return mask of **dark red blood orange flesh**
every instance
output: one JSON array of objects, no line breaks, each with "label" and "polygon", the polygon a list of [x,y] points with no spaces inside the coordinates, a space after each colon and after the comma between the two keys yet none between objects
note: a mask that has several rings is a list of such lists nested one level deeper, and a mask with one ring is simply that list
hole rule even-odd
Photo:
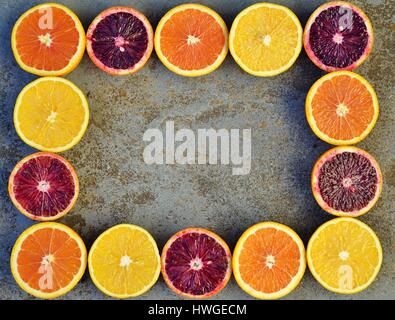
[{"label": "dark red blood orange flesh", "polygon": [[78,195],[78,181],[74,170],[68,162],[59,156],[48,153],[39,153],[28,157],[21,161],[15,168],[10,178],[9,189],[11,199],[20,211],[29,217],[36,220],[54,220],[67,213],[73,205]]},{"label": "dark red blood orange flesh", "polygon": [[315,64],[326,71],[343,70],[351,70],[355,68],[359,65],[366,59],[372,48],[373,38],[373,31],[369,20],[361,10],[351,4],[339,2],[332,2],[334,3],[325,4],[316,10],[310,18],[306,26],[304,38],[306,52]]},{"label": "dark red blood orange flesh", "polygon": [[167,283],[176,293],[190,297],[201,298],[209,297],[218,292],[225,286],[230,276],[231,261],[229,249],[223,240],[214,234],[206,230],[200,229],[188,229],[180,232],[171,238],[165,247],[162,258],[163,266],[162,272]]},{"label": "dark red blood orange flesh", "polygon": [[317,163],[313,172],[313,191],[318,201],[323,208],[329,212],[338,215],[347,215],[356,216],[364,213],[372,207],[376,201],[381,191],[381,173],[377,163],[370,155],[360,149],[347,147],[350,150],[338,148],[332,149],[334,152],[330,154],[331,150],[322,157]]},{"label": "dark red blood orange flesh", "polygon": [[152,28],[147,19],[140,13],[133,9],[125,7],[116,7],[104,11],[94,20],[87,33],[87,46],[89,55],[95,64],[103,70],[111,74],[130,74],[135,72],[143,66],[148,59],[152,52],[153,34]]},{"label": "dark red blood orange flesh", "polygon": [[336,210],[347,212],[351,212],[355,210],[359,210],[367,206],[373,199],[377,191],[377,185],[378,179],[376,170],[368,159],[358,153],[345,152],[335,156],[324,164],[321,169],[318,177],[319,185],[323,199],[328,205]]},{"label": "dark red blood orange flesh", "polygon": [[130,69],[139,62],[146,52],[148,45],[148,34],[142,22],[130,13],[121,12],[109,15],[99,22],[94,31],[92,37],[92,48],[97,58],[108,67],[116,69]]}]

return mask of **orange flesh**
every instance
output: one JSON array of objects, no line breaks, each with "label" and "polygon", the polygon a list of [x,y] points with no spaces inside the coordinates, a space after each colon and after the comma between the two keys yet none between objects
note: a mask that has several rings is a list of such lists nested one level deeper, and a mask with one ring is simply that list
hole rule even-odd
[{"label": "orange flesh", "polygon": [[[246,239],[241,252],[239,260],[239,268],[242,279],[254,289],[257,291],[265,293],[275,293],[288,286],[294,276],[295,277],[299,269],[301,256],[298,246],[292,238],[286,233],[280,230],[273,228],[265,228],[257,231]],[[273,262],[271,269],[267,264]]]},{"label": "orange flesh", "polygon": [[[80,37],[74,21],[68,14],[59,8],[51,7],[38,9],[30,14],[22,20],[16,32],[16,47],[21,60],[25,65],[39,70],[52,71],[58,71],[64,69],[69,63],[77,51]],[[52,10],[52,29],[49,20],[45,18],[51,15],[49,10]],[[40,40],[40,36],[46,39],[50,38],[51,42],[44,43]]]},{"label": "orange flesh", "polygon": [[201,70],[215,63],[216,60],[223,50],[226,41],[223,29],[215,19],[207,13],[194,9],[188,9],[175,13],[164,25],[160,35],[160,45],[162,53],[169,61],[169,62],[183,70]]},{"label": "orange flesh", "polygon": [[358,79],[345,75],[341,75],[332,78],[323,82],[312,99],[312,114],[318,128],[322,132],[332,138],[338,140],[348,140],[360,136],[368,127],[373,120],[375,112],[371,94],[368,90]]},{"label": "orange flesh", "polygon": [[[81,250],[76,241],[65,232],[57,229],[47,228],[38,230],[26,238],[22,244],[17,259],[18,271],[23,281],[27,283],[32,288],[47,293],[54,292],[67,286],[78,272],[81,266]],[[53,255],[53,261],[49,264],[52,268],[52,274],[53,284],[52,288],[40,288],[40,279],[43,280],[46,273],[43,261],[44,257]]]}]

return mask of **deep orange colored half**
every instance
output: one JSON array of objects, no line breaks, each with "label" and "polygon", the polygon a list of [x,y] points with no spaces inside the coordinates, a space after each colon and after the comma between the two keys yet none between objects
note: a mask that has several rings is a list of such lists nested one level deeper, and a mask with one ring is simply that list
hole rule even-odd
[{"label": "deep orange colored half", "polygon": [[311,89],[306,100],[306,114],[310,125],[313,130],[322,140],[335,145],[347,145],[357,143],[366,137],[373,128],[377,120],[379,109],[376,95],[373,89],[365,79],[354,73],[347,71],[341,71],[328,74],[316,82]]},{"label": "deep orange colored half", "polygon": [[223,61],[227,53],[228,47],[228,33],[226,25],[219,15],[209,8],[200,5],[192,4],[186,4],[177,7],[171,10],[163,17],[158,26],[155,37],[155,45],[159,57],[166,66],[171,70],[182,75],[193,76],[206,74],[217,68]]},{"label": "deep orange colored half", "polygon": [[305,253],[303,243],[295,232],[286,226],[272,222],[264,222],[251,227],[241,237],[236,246],[233,259],[233,265],[235,277],[239,285],[248,293],[256,298],[267,299],[275,299],[285,295],[292,291],[297,285],[302,278],[305,268]]},{"label": "deep orange colored half", "polygon": [[81,23],[76,15],[67,8],[61,5],[49,3],[37,6],[31,9],[21,16],[15,25],[12,36],[12,45],[15,57],[19,65],[27,71],[40,76],[49,76],[47,75],[59,76],[64,75],[72,71],[79,63],[83,55],[85,47],[85,34]]},{"label": "deep orange colored half", "polygon": [[39,298],[54,298],[66,293],[74,287],[81,278],[86,267],[86,249],[82,240],[73,230],[64,225],[56,223],[42,223],[33,226],[26,230],[18,239],[15,244],[11,257],[11,269],[17,283],[27,292]]}]

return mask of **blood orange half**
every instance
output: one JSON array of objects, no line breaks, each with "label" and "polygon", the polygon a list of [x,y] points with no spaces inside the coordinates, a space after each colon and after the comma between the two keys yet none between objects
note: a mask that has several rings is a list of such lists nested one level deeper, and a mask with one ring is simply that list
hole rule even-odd
[{"label": "blood orange half", "polygon": [[97,67],[106,72],[113,75],[129,75],[134,73],[141,69],[146,63],[151,55],[153,48],[153,30],[151,25],[147,18],[140,12],[130,7],[113,7],[104,11],[97,16],[91,24],[87,32],[87,51],[91,59]]},{"label": "blood orange half", "polygon": [[355,147],[347,146],[334,148],[324,153],[316,163],[313,169],[311,180],[312,190],[315,198],[322,209],[331,214],[338,216],[345,216],[356,217],[367,213],[375,204],[379,198],[382,190],[382,176],[380,168],[376,160],[370,154],[363,150]]},{"label": "blood orange half", "polygon": [[33,7],[23,14],[17,21],[13,29],[12,36],[12,47],[15,58],[20,67],[26,71],[39,76],[62,76],[68,74],[76,68],[82,59],[85,49],[85,34],[84,29],[79,19],[73,12],[63,5],[52,3],[47,3]]},{"label": "blood orange half", "polygon": [[50,153],[35,153],[25,158],[17,164],[10,176],[8,189],[11,200],[21,213],[33,220],[46,221],[56,220],[69,212],[75,203],[79,193],[79,184],[77,175],[71,164],[59,155]]},{"label": "blood orange half", "polygon": [[304,34],[304,46],[307,54],[312,61],[320,68],[329,72],[339,70],[353,70],[363,63],[369,55],[373,47],[374,38],[373,33],[373,28],[369,19],[361,9],[351,3],[340,1],[326,3],[317,8],[310,17],[305,27]]},{"label": "blood orange half", "polygon": [[212,72],[220,66],[226,57],[228,50],[228,30],[224,21],[217,13],[208,7],[197,4],[184,4],[176,7],[166,13],[159,23],[155,33],[155,49],[159,58],[168,69],[180,75],[192,77],[205,75]]},{"label": "blood orange half", "polygon": [[243,290],[252,296],[259,299],[277,299],[288,294],[296,288],[302,278],[306,268],[305,249],[302,241],[297,234],[293,230],[286,226],[275,222],[263,222],[255,225],[246,230],[237,242],[233,256],[233,268],[236,281]]},{"label": "blood orange half", "polygon": [[87,252],[83,241],[78,234],[68,227],[62,224],[46,222],[34,225],[23,232],[18,238],[12,250],[10,262],[12,273],[16,281],[21,288],[28,293],[36,297],[44,299],[52,299],[65,294],[74,288],[78,283],[82,277],[86,268],[87,260]]},{"label": "blood orange half", "polygon": [[183,296],[191,298],[207,298],[216,294],[224,288],[230,279],[231,271],[231,253],[226,243],[219,236],[212,232],[201,228],[188,228],[177,233],[170,238],[163,249],[162,256],[162,274],[168,286],[176,293]]}]

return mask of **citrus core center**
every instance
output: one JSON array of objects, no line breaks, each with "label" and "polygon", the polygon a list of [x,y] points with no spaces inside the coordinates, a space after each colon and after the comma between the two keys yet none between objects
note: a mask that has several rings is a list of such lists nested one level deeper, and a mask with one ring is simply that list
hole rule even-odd
[{"label": "citrus core center", "polygon": [[190,264],[190,268],[193,270],[197,271],[203,268],[203,263],[201,259],[197,257],[195,259],[191,260]]},{"label": "citrus core center", "polygon": [[56,119],[57,115],[57,113],[53,111],[51,111],[51,113],[47,118],[47,122],[54,123]]},{"label": "citrus core center", "polygon": [[128,267],[132,262],[132,261],[129,256],[125,255],[126,256],[122,256],[120,260],[120,267]]},{"label": "citrus core center", "polygon": [[341,251],[339,254],[339,258],[344,261],[348,259],[349,257],[349,253],[346,251]]},{"label": "citrus core center", "polygon": [[333,41],[337,44],[342,44],[343,42],[343,36],[341,34],[337,33],[333,36]]},{"label": "citrus core center", "polygon": [[347,177],[348,178],[343,179],[342,183],[345,188],[350,188],[353,184],[353,182],[351,178]]},{"label": "citrus core center", "polygon": [[46,47],[50,47],[52,43],[52,39],[50,34],[48,33],[44,34],[46,35],[39,35],[38,38],[41,43],[42,44],[46,46]]},{"label": "citrus core center", "polygon": [[48,191],[50,188],[50,183],[47,181],[40,181],[37,186],[37,189],[41,192],[48,192]]},{"label": "citrus core center", "polygon": [[192,35],[188,35],[187,42],[188,45],[194,45],[200,42],[200,39],[199,38]]},{"label": "citrus core center", "polygon": [[263,37],[263,41],[264,45],[268,47],[270,45],[271,41],[271,37],[270,35],[266,35]]},{"label": "citrus core center", "polygon": [[124,46],[128,44],[128,41],[126,40],[121,36],[116,36],[118,37],[114,38],[114,42],[116,47],[118,47],[121,52],[124,52],[125,50]]},{"label": "citrus core center", "polygon": [[273,268],[275,264],[275,260],[274,256],[270,255],[269,254],[266,258],[266,263],[265,263],[267,268],[271,269]]},{"label": "citrus core center", "polygon": [[349,110],[347,106],[342,103],[341,103],[337,106],[336,110],[336,114],[341,117],[344,117],[347,113],[348,115]]},{"label": "citrus core center", "polygon": [[54,260],[54,259],[53,255],[47,255],[45,256],[44,256],[42,260],[41,265],[47,265],[51,264]]}]

